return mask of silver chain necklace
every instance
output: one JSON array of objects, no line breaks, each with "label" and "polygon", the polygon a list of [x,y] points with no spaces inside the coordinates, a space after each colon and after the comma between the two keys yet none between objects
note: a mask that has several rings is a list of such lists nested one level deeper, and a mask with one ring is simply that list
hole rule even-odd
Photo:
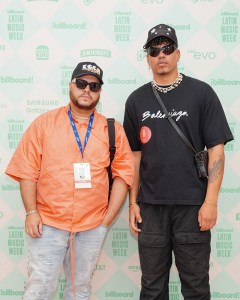
[{"label": "silver chain necklace", "polygon": [[178,76],[172,84],[165,88],[159,85],[153,80],[152,83],[153,87],[159,91],[163,93],[166,93],[174,89],[181,83],[183,78],[182,74],[179,73]]}]

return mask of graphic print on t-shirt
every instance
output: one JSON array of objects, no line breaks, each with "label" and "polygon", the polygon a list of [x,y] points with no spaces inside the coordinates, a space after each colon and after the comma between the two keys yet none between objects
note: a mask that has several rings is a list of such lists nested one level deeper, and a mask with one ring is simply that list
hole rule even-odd
[{"label": "graphic print on t-shirt", "polygon": [[[149,118],[165,118],[165,114],[159,110],[155,113],[153,113],[149,111],[146,111],[142,113],[142,121],[143,121]],[[179,121],[182,116],[188,116],[188,115],[187,111],[180,111],[178,112],[173,109],[172,111],[169,111],[169,115],[171,115],[171,117],[176,117],[175,121]]]},{"label": "graphic print on t-shirt", "polygon": [[143,126],[140,131],[140,139],[143,144],[147,143],[150,139],[152,134],[151,133],[150,127],[149,129],[147,126]]}]

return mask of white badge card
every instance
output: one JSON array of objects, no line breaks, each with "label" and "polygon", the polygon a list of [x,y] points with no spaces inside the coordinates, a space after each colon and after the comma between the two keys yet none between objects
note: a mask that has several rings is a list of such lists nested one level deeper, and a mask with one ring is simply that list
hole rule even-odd
[{"label": "white badge card", "polygon": [[88,163],[74,163],[74,172],[75,188],[79,189],[80,188],[91,188],[91,179],[90,168],[90,164]]}]

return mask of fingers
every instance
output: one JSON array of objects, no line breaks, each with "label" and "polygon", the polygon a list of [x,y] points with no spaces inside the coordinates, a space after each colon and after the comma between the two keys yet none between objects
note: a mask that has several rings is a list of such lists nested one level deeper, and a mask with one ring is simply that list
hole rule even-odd
[{"label": "fingers", "polygon": [[200,229],[200,231],[206,231],[211,229],[216,225],[217,217],[217,208],[213,206],[208,205],[204,203],[201,207],[199,211],[198,218],[199,225]]},{"label": "fingers", "polygon": [[215,225],[217,223],[211,222],[203,222],[201,226],[200,224],[200,230],[203,231],[211,230]]},{"label": "fingers", "polygon": [[205,217],[201,215],[199,215],[198,221],[199,223],[200,231],[206,231],[212,229],[216,224],[216,220],[214,217],[213,219]]},{"label": "fingers", "polygon": [[33,238],[37,238],[41,237],[43,229],[42,228],[42,222],[41,218],[38,214],[34,214],[26,217],[25,226],[25,230],[28,235]]},{"label": "fingers", "polygon": [[138,205],[137,204],[131,207],[130,208],[129,216],[130,220],[129,222],[130,224],[130,228],[133,234],[137,235],[137,234],[142,231],[138,228],[138,223],[141,223],[142,221],[142,219],[140,215],[140,210]]}]

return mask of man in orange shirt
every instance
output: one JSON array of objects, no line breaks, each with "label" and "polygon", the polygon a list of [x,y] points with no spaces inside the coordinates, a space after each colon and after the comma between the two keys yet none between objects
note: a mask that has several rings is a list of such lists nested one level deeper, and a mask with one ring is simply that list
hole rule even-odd
[{"label": "man in orange shirt", "polygon": [[108,198],[108,179],[107,168],[109,164],[109,143],[107,123],[106,118],[98,113],[95,108],[100,98],[102,84],[103,70],[93,62],[83,62],[78,64],[73,73],[69,88],[70,102],[67,106],[56,109],[43,114],[33,121],[23,136],[6,170],[6,174],[19,181],[22,199],[26,212],[25,230],[29,237],[29,245],[28,278],[25,285],[23,300],[52,299],[52,293],[56,289],[60,272],[63,265],[66,278],[66,285],[64,299],[89,299],[90,295],[91,277],[97,261],[107,230],[117,215],[124,201],[128,188],[132,186],[134,165],[131,151],[122,126],[115,121],[116,147],[116,153],[112,164],[113,184],[109,202]]}]

